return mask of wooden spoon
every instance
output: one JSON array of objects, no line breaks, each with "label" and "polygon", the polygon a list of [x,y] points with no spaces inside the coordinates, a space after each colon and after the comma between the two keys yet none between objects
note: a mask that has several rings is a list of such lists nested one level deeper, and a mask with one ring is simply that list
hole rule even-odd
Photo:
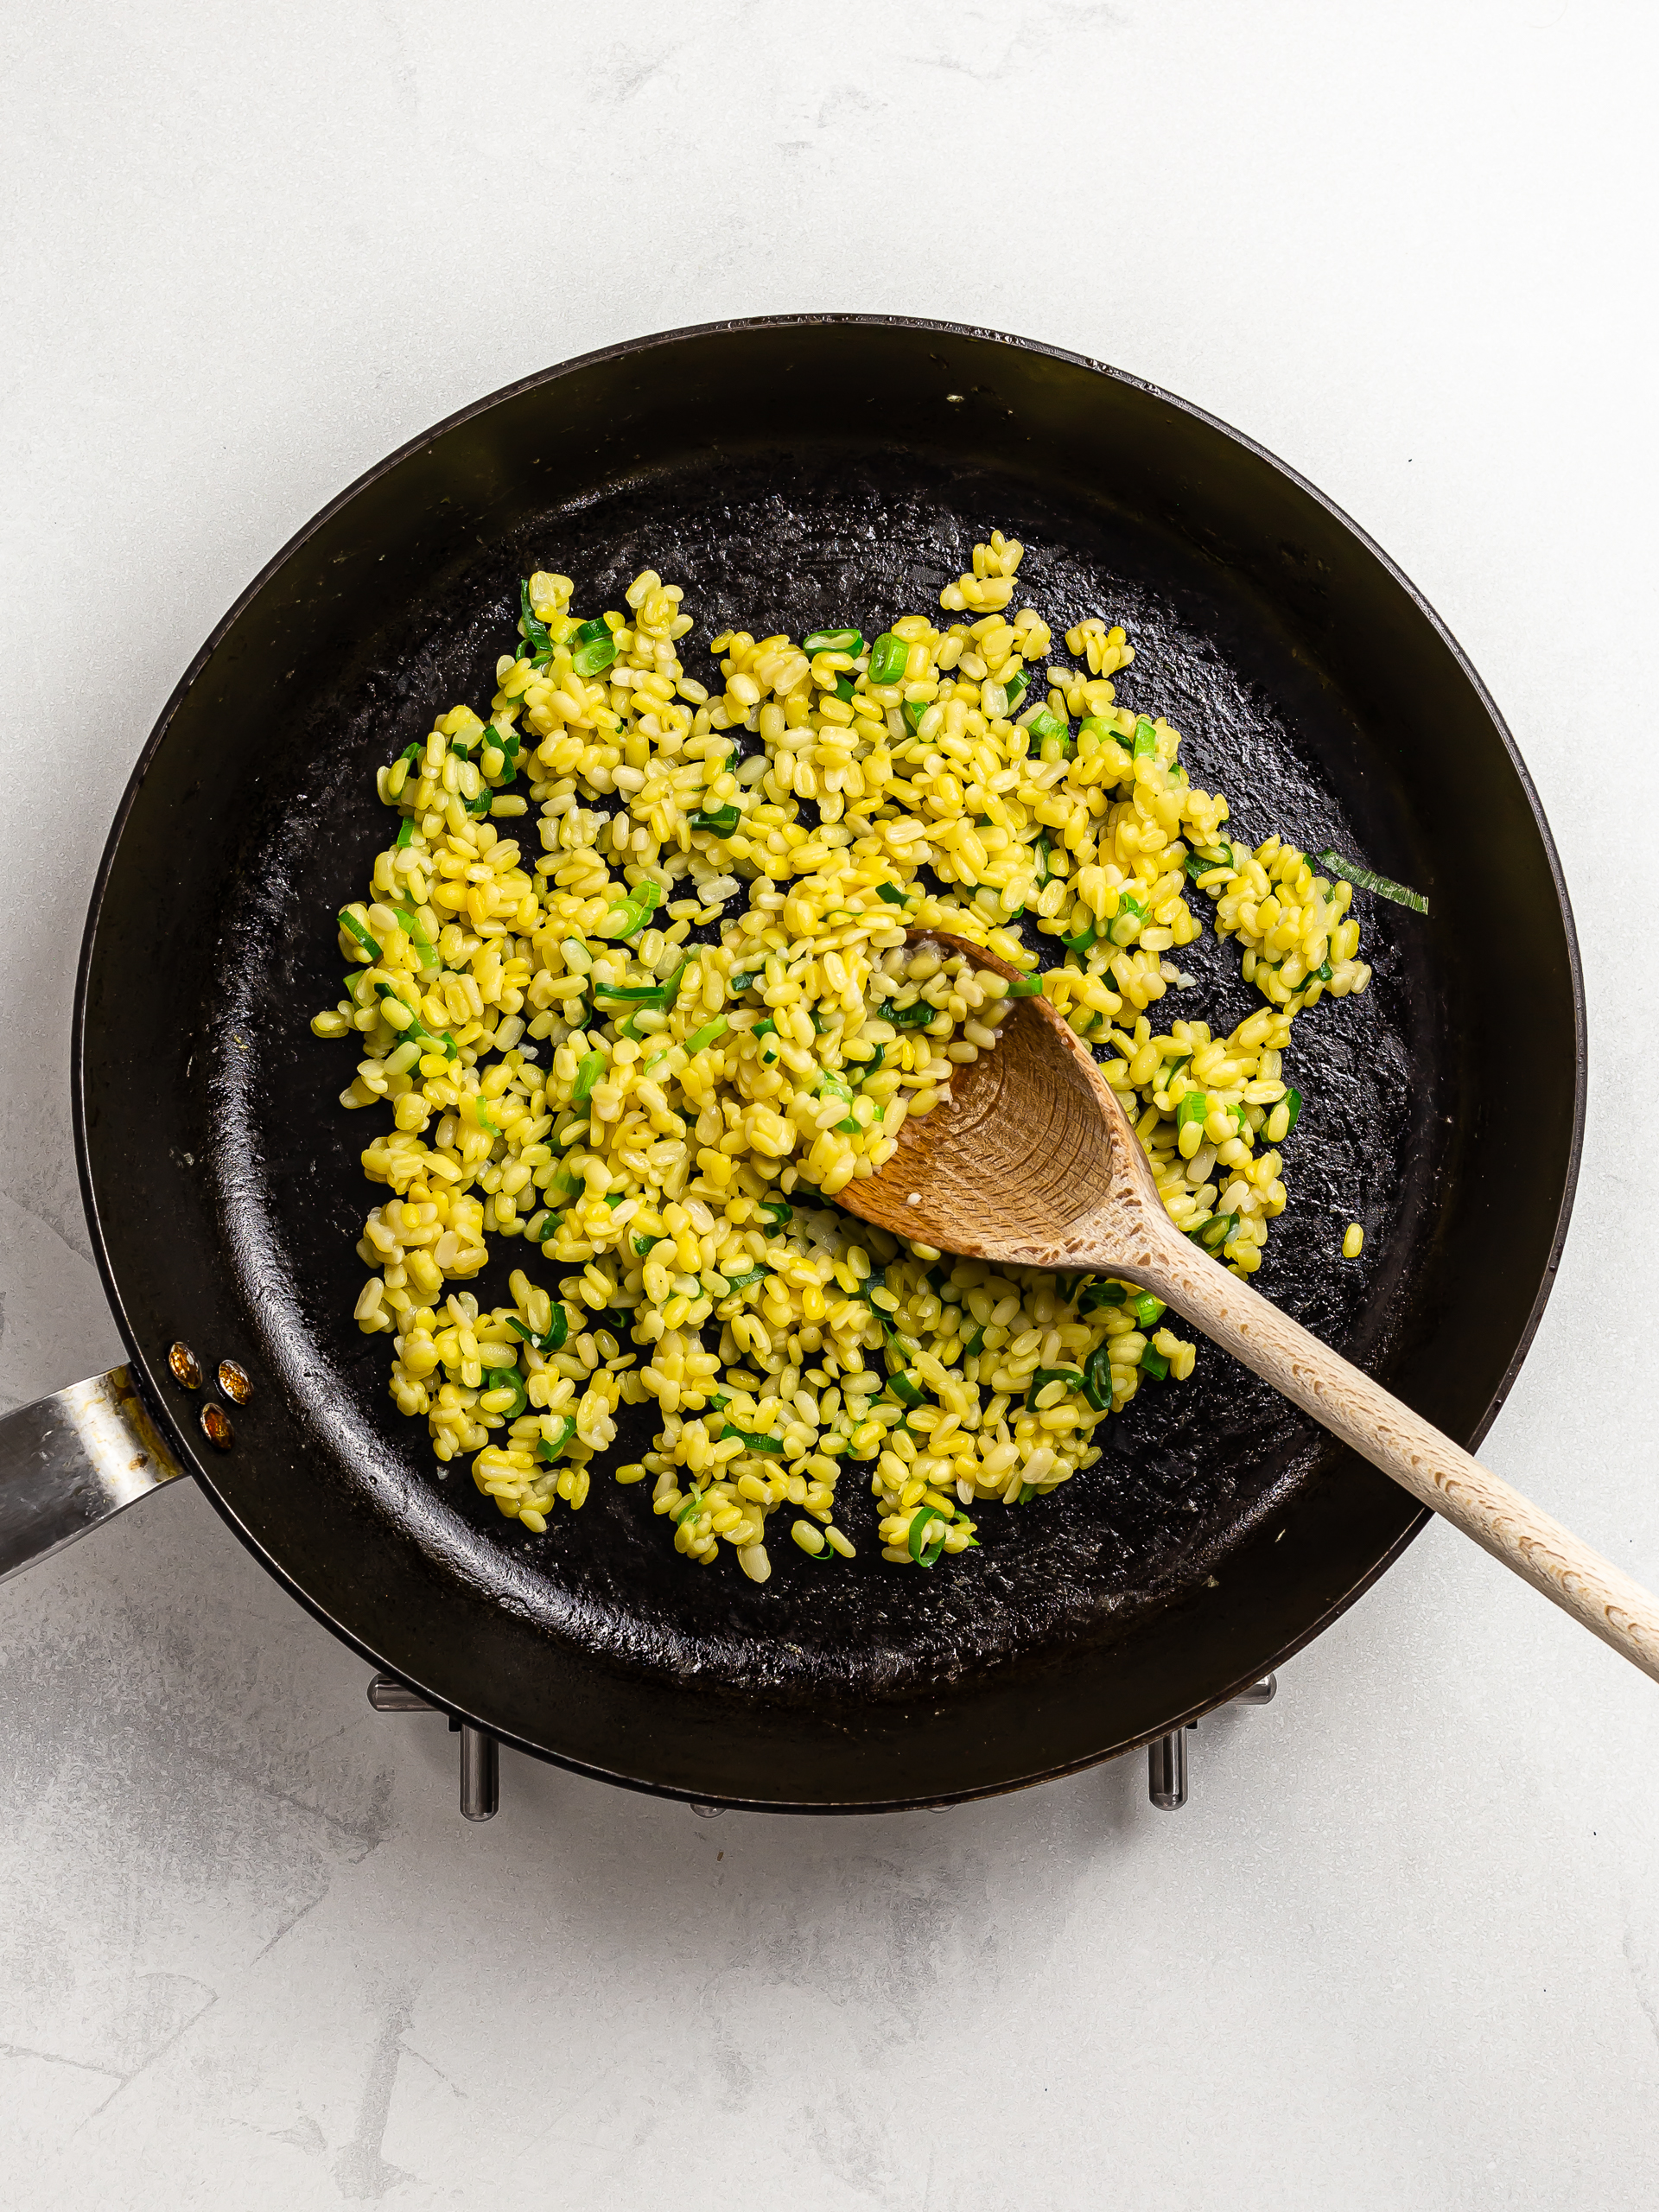
[{"label": "wooden spoon", "polygon": [[[1109,1274],[1145,1287],[1653,1678],[1659,1681],[1659,1601],[1235,1275],[1175,1227],[1160,1200],[1143,1151],[1090,1052],[1042,995],[1020,998],[1001,1027],[997,1047],[957,1071],[949,1100],[900,1128],[896,1153],[878,1174],[850,1182],[838,1195],[842,1207],[895,1235],[1001,1266]],[[912,931],[912,939],[1013,979],[1017,971],[981,947],[939,931]]]}]

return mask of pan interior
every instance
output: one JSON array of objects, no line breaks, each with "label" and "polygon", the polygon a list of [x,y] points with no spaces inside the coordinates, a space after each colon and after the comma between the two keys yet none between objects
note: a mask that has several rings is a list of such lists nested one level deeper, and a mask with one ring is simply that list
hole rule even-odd
[{"label": "pan interior", "polygon": [[[870,635],[905,612],[937,613],[939,587],[970,563],[973,542],[999,524],[1027,545],[1019,593],[1062,633],[1090,613],[1124,624],[1138,657],[1119,680],[1119,700],[1174,721],[1193,780],[1233,795],[1235,832],[1367,855],[1400,851],[1398,804],[1385,776],[1344,777],[1345,721],[1263,612],[1205,592],[1166,536],[1009,474],[910,454],[897,493],[887,466],[835,446],[722,453],[525,518],[454,565],[434,590],[378,607],[349,681],[296,705],[238,865],[224,923],[238,954],[224,969],[217,1024],[226,1082],[214,1163],[239,1185],[226,1212],[271,1359],[295,1340],[308,1346],[300,1388],[321,1445],[313,1479],[363,1483],[388,1512],[421,1526],[455,1571],[503,1590],[554,1636],[581,1637],[626,1665],[728,1682],[863,1691],[954,1679],[1056,1644],[1119,1634],[1139,1611],[1207,1576],[1325,1447],[1267,1387],[1206,1346],[1191,1383],[1144,1390],[1101,1431],[1102,1463],[1031,1509],[985,1513],[981,1555],[929,1574],[881,1564],[872,1499],[852,1465],[842,1518],[862,1555],[851,1571],[827,1575],[778,1541],[770,1584],[750,1586],[730,1561],[695,1570],[675,1555],[643,1486],[596,1480],[587,1507],[536,1538],[501,1517],[459,1461],[442,1478],[420,1422],[403,1420],[387,1396],[388,1344],[359,1335],[350,1316],[365,1271],[353,1249],[372,1192],[357,1158],[385,1109],[347,1114],[334,1103],[353,1056],[308,1034],[308,1016],[339,995],[332,915],[359,894],[391,817],[374,801],[372,773],[457,701],[486,709],[499,652],[512,650],[519,577],[543,566],[574,577],[579,611],[621,607],[624,587],[647,564],[684,587],[696,627],[681,648],[690,673],[721,689],[705,642],[730,624],[760,635],[854,621]],[[1447,1154],[1441,1047],[1452,988],[1415,918],[1368,903],[1363,919],[1372,988],[1300,1017],[1286,1071],[1308,1102],[1285,1155],[1292,1202],[1277,1225],[1260,1286],[1321,1335],[1375,1361],[1420,1266]],[[1236,950],[1209,934],[1181,957],[1197,982],[1154,1007],[1154,1027],[1185,1014],[1224,1031],[1261,1001],[1239,976]],[[523,1243],[499,1238],[480,1299],[502,1298]],[[1338,1251],[1348,1221],[1367,1224],[1366,1257],[1344,1264]],[[638,1456],[653,1408],[641,1408],[611,1462]],[[556,1291],[560,1268],[531,1262],[531,1277]]]},{"label": "pan interior", "polygon": [[[855,1563],[816,1574],[785,1541],[765,1589],[674,1555],[644,1492],[597,1479],[585,1509],[532,1539],[477,1495],[464,1464],[441,1481],[423,1429],[391,1405],[388,1347],[356,1332],[357,1235],[373,1197],[358,1155],[383,1116],[336,1107],[353,1057],[308,1028],[340,988],[331,920],[389,835],[372,774],[455,701],[486,703],[525,573],[543,564],[572,575],[582,607],[610,607],[644,565],[683,584],[696,627],[681,649],[692,674],[713,677],[698,644],[734,620],[759,633],[925,611],[993,526],[1027,544],[1020,590],[1055,628],[1096,612],[1123,622],[1138,650],[1119,697],[1169,715],[1194,780],[1231,795],[1236,832],[1346,850],[1428,895],[1427,919],[1362,899],[1370,991],[1300,1018],[1288,1072],[1306,1098],[1262,1287],[1461,1441],[1478,1439],[1526,1345],[1553,1273],[1576,1167],[1584,1053],[1571,924],[1541,817],[1491,704],[1446,634],[1389,564],[1313,492],[1234,434],[1124,377],[1020,342],[937,326],[822,316],[677,333],[552,371],[469,410],[379,467],[310,525],[235,608],[181,683],[135,773],[93,896],[78,1001],[78,1111],[88,1219],[137,1370],[220,1511],[294,1593],[378,1664],[524,1748],[636,1786],[780,1808],[856,1808],[962,1797],[1038,1779],[1104,1758],[1214,1702],[1302,1643],[1380,1572],[1422,1518],[1411,1500],[1207,1346],[1188,1385],[1146,1389],[1103,1429],[1103,1459],[1044,1503],[984,1514],[983,1549],[928,1573],[882,1564],[855,1471],[842,1477]],[[229,1452],[210,1452],[166,1369],[175,1337],[253,1376]],[[1230,948],[1207,935],[1181,957],[1198,987],[1159,1006],[1228,1027],[1255,1003]],[[1349,1220],[1368,1231],[1357,1264],[1337,1257]],[[503,1243],[486,1297],[519,1255]]]}]

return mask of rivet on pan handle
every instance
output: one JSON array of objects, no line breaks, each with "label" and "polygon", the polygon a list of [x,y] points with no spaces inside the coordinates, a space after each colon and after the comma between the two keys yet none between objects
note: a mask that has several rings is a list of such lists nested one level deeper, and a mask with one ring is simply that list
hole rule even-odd
[{"label": "rivet on pan handle", "polygon": [[[468,1821],[481,1821],[493,1818],[499,1808],[499,1744],[490,1732],[451,1719],[450,1726],[460,1733],[460,1810]],[[389,1675],[376,1675],[369,1684],[367,1694],[371,1706],[378,1713],[440,1713],[442,1709]]]},{"label": "rivet on pan handle", "polygon": [[[1148,1746],[1148,1795],[1153,1806],[1172,1811],[1183,1808],[1188,1796],[1188,1770],[1187,1732],[1197,1729],[1195,1721],[1153,1741]],[[1270,1675],[1239,1693],[1230,1702],[1235,1705],[1261,1706],[1271,1701],[1277,1693],[1276,1675]]]}]

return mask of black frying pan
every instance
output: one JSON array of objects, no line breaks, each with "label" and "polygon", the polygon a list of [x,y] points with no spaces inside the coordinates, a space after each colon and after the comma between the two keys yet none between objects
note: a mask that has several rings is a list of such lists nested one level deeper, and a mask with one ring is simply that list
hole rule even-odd
[{"label": "black frying pan", "polygon": [[[1372,989],[1298,1022],[1293,1077],[1308,1101],[1287,1154],[1293,1194],[1258,1284],[1456,1439],[1478,1441],[1535,1330],[1559,1257],[1578,1161],[1586,1068],[1580,970],[1561,874],[1532,788],[1490,699],[1432,611],[1354,526],[1268,455],[1177,400],[1074,356],[948,326],[839,316],[728,325],[638,342],[549,372],[467,410],[380,466],[301,532],[219,626],[163,713],[124,796],[92,896],[74,1020],[77,1136],[92,1241],[140,1381],[182,1456],[237,1533],[315,1614],[379,1665],[518,1747],[613,1781],[704,1800],[781,1809],[867,1809],[982,1795],[1075,1770],[1148,1738],[1229,1696],[1312,1637],[1383,1569],[1427,1516],[1208,1344],[1192,1383],[1141,1395],[1106,1428],[1103,1461],[1038,1508],[984,1516],[983,1550],[929,1574],[884,1567],[870,1526],[855,1568],[825,1576],[783,1548],[766,1588],[677,1559],[641,1491],[597,1481],[587,1509],[534,1539],[476,1493],[464,1468],[441,1483],[423,1431],[389,1403],[386,1346],[353,1326],[368,1115],[334,1107],[349,1062],[307,1026],[338,989],[332,918],[385,836],[371,774],[455,700],[485,701],[531,568],[563,569],[598,609],[647,561],[687,588],[689,669],[707,677],[700,642],[730,620],[789,631],[926,609],[993,525],[1027,543],[1021,582],[1056,628],[1096,611],[1125,623],[1139,653],[1119,697],[1170,715],[1196,780],[1234,794],[1237,830],[1343,849],[1428,893],[1428,920],[1362,898]],[[255,1385],[225,1454],[208,1450],[164,1355],[182,1337],[209,1363],[234,1356]],[[1189,952],[1211,1022],[1230,1025],[1253,1004],[1231,950],[1208,936]],[[1349,1219],[1369,1230],[1360,1263],[1334,1258]],[[1535,1079],[1521,1085],[1513,1040],[1524,1027]]]}]

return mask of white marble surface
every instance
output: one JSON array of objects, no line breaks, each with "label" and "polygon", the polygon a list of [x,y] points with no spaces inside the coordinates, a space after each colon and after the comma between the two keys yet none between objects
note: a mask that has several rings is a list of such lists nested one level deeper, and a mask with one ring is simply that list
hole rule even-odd
[{"label": "white marble surface", "polygon": [[[122,779],[179,671],[243,582],[325,499],[391,447],[469,397],[590,346],[721,315],[836,306],[951,316],[1035,334],[1150,376],[1262,438],[1371,528],[1446,615],[1510,716],[1560,840],[1584,943],[1594,1056],[1585,1175],[1559,1290],[1487,1456],[1623,1563],[1659,1577],[1654,1413],[1655,1210],[1638,1174],[1659,1066],[1646,915],[1656,806],[1649,641],[1656,595],[1651,10],[1581,0],[1255,0],[838,7],[293,0],[277,10],[41,0],[9,22],[0,118],[4,175],[3,747],[11,821],[0,973],[0,1405],[54,1388],[117,1354],[76,1198],[66,1087],[71,976],[87,885]],[[760,2194],[817,2208],[1356,2209],[1649,2205],[1659,2091],[1659,1707],[1653,1688],[1440,1528],[1284,1676],[1279,1702],[1202,1729],[1190,1808],[1173,1820],[1147,1807],[1142,1760],[977,1809],[857,1823],[711,1822],[508,1757],[498,1821],[463,1828],[439,1725],[369,1715],[362,1667],[265,1580],[196,1494],[181,1487],[0,1592],[0,2199],[10,2208],[707,2207]]]}]

